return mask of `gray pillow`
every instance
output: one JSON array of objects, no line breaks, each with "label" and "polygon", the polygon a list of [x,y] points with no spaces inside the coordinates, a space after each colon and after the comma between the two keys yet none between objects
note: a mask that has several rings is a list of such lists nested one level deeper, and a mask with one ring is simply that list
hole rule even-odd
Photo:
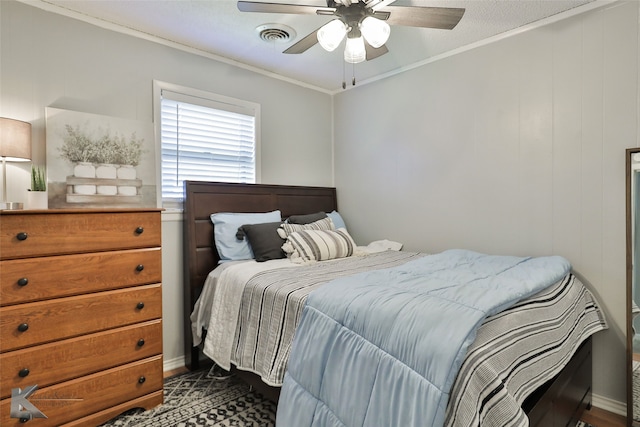
[{"label": "gray pillow", "polygon": [[299,215],[293,215],[289,217],[288,222],[292,224],[307,224],[326,218],[327,214],[324,212],[318,212],[313,214]]},{"label": "gray pillow", "polygon": [[281,247],[285,243],[285,239],[281,238],[277,231],[282,222],[271,222],[273,223],[251,224],[243,225],[241,228],[247,239],[254,255],[254,259],[258,262],[262,262],[274,259],[286,258],[286,256]]}]

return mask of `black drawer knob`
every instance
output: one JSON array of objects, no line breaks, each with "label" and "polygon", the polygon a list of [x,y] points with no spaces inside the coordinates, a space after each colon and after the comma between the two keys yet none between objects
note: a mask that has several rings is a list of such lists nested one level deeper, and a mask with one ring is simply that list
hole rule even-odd
[{"label": "black drawer knob", "polygon": [[144,228],[140,226],[135,229],[135,233],[138,235],[142,234],[144,232]]},{"label": "black drawer knob", "polygon": [[140,272],[144,270],[144,265],[140,264],[136,266],[136,271]]},{"label": "black drawer knob", "polygon": [[136,308],[139,309],[143,309],[145,305],[143,302],[139,302],[138,304],[137,302]]},{"label": "black drawer knob", "polygon": [[17,239],[21,241],[23,241],[27,239],[28,238],[28,234],[25,232],[19,232],[16,236]]},{"label": "black drawer knob", "polygon": [[30,371],[28,368],[22,368],[18,373],[19,376],[23,378],[29,375]]},{"label": "black drawer knob", "polygon": [[22,287],[27,285],[29,281],[28,282],[28,278],[24,277],[22,278],[20,278],[17,282],[18,285]]},{"label": "black drawer knob", "polygon": [[24,416],[19,419],[20,423],[26,423],[31,420],[30,416],[28,417]]},{"label": "black drawer knob", "polygon": [[139,347],[140,347],[144,346],[145,342],[145,340],[141,338],[141,339],[138,340],[137,345]]},{"label": "black drawer knob", "polygon": [[27,323],[23,323],[19,325],[17,329],[21,332],[24,332],[28,330],[29,326]]},{"label": "black drawer knob", "polygon": [[146,380],[147,379],[143,376],[140,376],[138,380],[139,385],[140,384],[143,384]]}]

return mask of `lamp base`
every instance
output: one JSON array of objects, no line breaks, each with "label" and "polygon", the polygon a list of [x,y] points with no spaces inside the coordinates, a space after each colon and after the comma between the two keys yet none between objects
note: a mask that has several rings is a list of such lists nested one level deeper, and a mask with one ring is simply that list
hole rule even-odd
[{"label": "lamp base", "polygon": [[0,202],[0,210],[22,210],[24,205],[22,202],[6,202],[2,201],[4,202]]}]

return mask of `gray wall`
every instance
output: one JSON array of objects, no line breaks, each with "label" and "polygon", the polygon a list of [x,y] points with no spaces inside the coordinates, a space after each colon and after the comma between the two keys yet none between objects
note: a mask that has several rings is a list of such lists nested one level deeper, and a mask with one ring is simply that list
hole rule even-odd
[{"label": "gray wall", "polygon": [[[177,49],[105,29],[10,0],[0,2],[0,54],[0,115],[32,122],[35,160],[44,162],[45,152],[44,110],[46,106],[152,122],[152,81],[157,80],[194,88],[261,104],[262,139],[262,182],[308,185],[330,185],[332,161],[331,142],[331,96],[323,93]],[[13,192],[16,198],[23,197],[20,187]]]},{"label": "gray wall", "polygon": [[[45,107],[53,107],[151,122],[153,118],[152,81],[157,80],[190,87],[261,104],[261,166],[263,183],[326,186],[332,185],[331,116],[331,96],[323,93],[159,44],[122,34],[10,0],[1,0],[0,6],[0,116],[32,122],[33,129],[34,162],[44,165],[46,156],[45,135]],[[163,295],[165,368],[183,367],[182,328],[182,229],[181,215],[163,214]],[[29,180],[29,163],[8,165],[8,194],[11,201],[25,201]]]},{"label": "gray wall", "polygon": [[432,252],[458,247],[490,253],[530,255],[560,254],[570,259],[574,269],[595,292],[607,313],[610,329],[595,338],[594,391],[604,405],[625,401],[625,148],[638,146],[638,2],[634,1],[583,14],[513,36],[335,96],[335,175],[339,205],[351,233],[359,243],[385,238],[404,242],[405,249]]}]

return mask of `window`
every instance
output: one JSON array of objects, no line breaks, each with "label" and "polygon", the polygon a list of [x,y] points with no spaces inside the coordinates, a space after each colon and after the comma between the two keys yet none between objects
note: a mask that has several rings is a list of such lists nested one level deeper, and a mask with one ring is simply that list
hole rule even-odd
[{"label": "window", "polygon": [[183,181],[188,180],[251,183],[257,182],[258,146],[257,137],[259,129],[259,105],[186,88],[179,88],[156,82],[159,95],[159,122],[158,126],[160,138],[161,166],[161,195],[163,207],[172,208],[181,207],[183,196]]}]

